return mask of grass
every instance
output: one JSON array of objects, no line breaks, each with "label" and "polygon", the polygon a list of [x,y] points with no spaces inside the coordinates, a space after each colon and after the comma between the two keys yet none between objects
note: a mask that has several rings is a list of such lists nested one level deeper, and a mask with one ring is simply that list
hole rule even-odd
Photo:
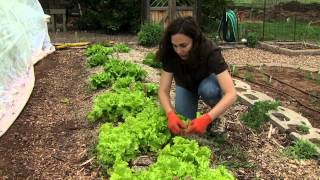
[{"label": "grass", "polygon": [[316,149],[315,144],[311,143],[312,142],[305,140],[299,139],[295,141],[293,145],[289,147],[284,150],[284,154],[288,157],[292,159],[312,159],[320,156]]},{"label": "grass", "polygon": [[252,82],[256,81],[255,80],[254,77],[251,72],[246,71],[244,75],[244,77],[245,81]]},{"label": "grass", "polygon": [[309,133],[309,129],[311,129],[304,123],[303,123],[299,125],[298,124],[297,129],[298,131],[304,134],[308,134]]},{"label": "grass", "polygon": [[211,138],[215,148],[217,148],[216,152],[214,153],[216,154],[219,161],[219,164],[227,166],[229,168],[237,169],[244,168],[253,168],[253,169],[257,167],[256,165],[250,162],[247,154],[245,150],[243,150],[241,146],[237,144],[230,143],[226,140],[226,136],[224,135],[217,135]]},{"label": "grass", "polygon": [[[235,4],[233,5],[240,6],[257,7],[263,7],[264,3],[264,1],[262,0],[229,0]],[[320,0],[298,0],[298,2],[305,4],[318,3],[320,3]],[[269,7],[275,5],[279,3],[279,0],[267,0],[267,7]],[[290,2],[293,0],[281,0],[280,2],[284,3],[286,2]]]},{"label": "grass", "polygon": [[[294,39],[297,41],[310,41],[315,42],[320,39],[320,26],[310,25],[306,22],[297,22],[296,24],[295,37],[294,36],[294,22],[279,21],[277,22],[266,22],[265,25],[264,40],[276,40],[281,41],[289,40],[293,41]],[[262,22],[240,22],[239,25],[240,38],[245,37],[247,32],[256,32],[258,36],[259,39],[262,39],[263,26]]]}]

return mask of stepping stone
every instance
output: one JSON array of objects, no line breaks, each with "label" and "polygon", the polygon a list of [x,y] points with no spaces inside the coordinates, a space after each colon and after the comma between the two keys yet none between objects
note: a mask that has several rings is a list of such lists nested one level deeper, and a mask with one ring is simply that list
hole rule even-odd
[{"label": "stepping stone", "polygon": [[[312,126],[308,119],[297,113],[296,112],[284,107],[280,106],[279,106],[278,110],[273,110],[268,112],[269,117],[272,124],[278,127],[280,131],[289,133],[289,136],[293,139],[301,139],[308,140],[313,143],[317,146],[317,150],[320,154],[320,129],[314,128]],[[303,133],[297,131],[296,128],[300,125],[304,125],[308,127],[309,127],[309,133],[307,134],[301,134]]]},{"label": "stepping stone", "polygon": [[267,114],[269,115],[271,122],[272,123],[278,127],[281,131],[286,132],[292,132],[290,125],[294,125],[297,126],[303,124],[309,127],[310,128],[312,128],[312,126],[308,120],[308,119],[304,117],[296,112],[287,108],[280,106],[279,106],[278,110],[273,110],[268,112]]},{"label": "stepping stone", "polygon": [[316,128],[310,128],[309,130],[309,134],[300,134],[296,132],[292,132],[288,135],[292,138],[295,139],[300,139],[309,140],[311,142],[316,145],[317,150],[320,154],[320,129]]},{"label": "stepping stone", "polygon": [[233,80],[234,84],[237,91],[241,92],[242,90],[242,92],[248,90],[252,89],[250,88],[252,87],[248,84],[240,80],[234,79]]},{"label": "stepping stone", "polygon": [[237,95],[239,96],[241,102],[246,105],[250,106],[257,102],[262,101],[274,101],[274,99],[263,93],[249,89],[248,89],[245,91],[241,92],[237,91]]}]

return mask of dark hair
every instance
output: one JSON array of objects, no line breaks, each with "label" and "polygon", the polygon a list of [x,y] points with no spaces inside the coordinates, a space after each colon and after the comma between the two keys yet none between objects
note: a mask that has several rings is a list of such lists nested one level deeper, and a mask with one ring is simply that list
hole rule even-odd
[{"label": "dark hair", "polygon": [[163,36],[161,41],[159,45],[159,49],[157,52],[157,59],[162,62],[169,61],[175,58],[179,58],[178,54],[174,50],[172,45],[171,40],[172,35],[179,33],[183,34],[189,37],[193,40],[193,45],[190,51],[188,59],[186,63],[190,64],[195,65],[199,64],[208,54],[210,49],[212,49],[212,43],[207,40],[204,36],[199,26],[196,22],[193,17],[187,16],[189,17],[180,17],[176,19],[168,25]]}]

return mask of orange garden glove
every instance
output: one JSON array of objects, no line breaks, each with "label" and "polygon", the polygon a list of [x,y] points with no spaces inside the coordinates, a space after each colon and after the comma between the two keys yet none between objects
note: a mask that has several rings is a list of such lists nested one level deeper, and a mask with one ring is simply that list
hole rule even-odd
[{"label": "orange garden glove", "polygon": [[171,112],[167,113],[168,123],[168,127],[172,133],[176,135],[181,133],[181,128],[185,129],[186,127],[186,126],[182,121],[176,114],[174,111],[169,111]]},{"label": "orange garden glove", "polygon": [[212,120],[208,113],[206,114],[205,114],[189,122],[188,127],[187,134],[196,133],[200,134],[204,134],[208,126],[212,121]]}]

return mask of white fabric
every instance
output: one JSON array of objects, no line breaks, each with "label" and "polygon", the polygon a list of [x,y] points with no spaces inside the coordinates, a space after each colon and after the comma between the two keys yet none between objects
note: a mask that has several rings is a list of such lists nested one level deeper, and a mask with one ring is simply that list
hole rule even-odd
[{"label": "white fabric", "polygon": [[0,137],[2,136],[18,116],[25,105],[32,91],[34,84],[34,78],[33,65],[48,54],[54,52],[54,47],[50,42],[47,25],[45,19],[45,15],[41,6],[38,0],[12,0],[8,1],[0,0],[0,81]]}]

